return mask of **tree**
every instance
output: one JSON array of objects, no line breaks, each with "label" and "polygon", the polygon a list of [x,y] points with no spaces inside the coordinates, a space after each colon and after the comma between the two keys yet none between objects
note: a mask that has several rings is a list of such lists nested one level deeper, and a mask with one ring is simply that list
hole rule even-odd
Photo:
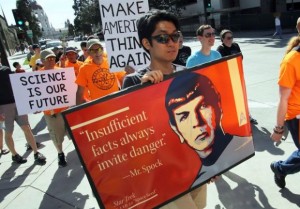
[{"label": "tree", "polygon": [[172,13],[178,17],[182,16],[181,15],[181,10],[183,3],[184,5],[184,0],[149,0],[149,5],[150,9],[155,8],[155,9],[164,10],[168,11]]},{"label": "tree", "polygon": [[83,34],[91,34],[92,32],[92,26],[99,28],[101,23],[100,11],[99,6],[99,1],[97,0],[74,0],[74,3],[73,8],[75,12],[74,27],[77,33],[80,32]]},{"label": "tree", "polygon": [[[42,36],[42,35],[38,22],[37,18],[33,15],[32,14],[32,10],[30,6],[30,2],[27,0],[17,0],[16,3],[16,8],[22,12],[22,15],[24,18],[28,23],[28,28],[25,24],[21,29],[25,31],[31,29],[33,33],[33,42],[38,42],[38,38]],[[29,41],[29,37],[27,37],[27,41]]]}]

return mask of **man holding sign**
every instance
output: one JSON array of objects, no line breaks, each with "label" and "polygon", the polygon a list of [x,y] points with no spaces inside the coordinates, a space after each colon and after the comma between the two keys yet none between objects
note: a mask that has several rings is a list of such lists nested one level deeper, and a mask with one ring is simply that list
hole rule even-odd
[{"label": "man holding sign", "polygon": [[[145,50],[150,53],[151,61],[149,66],[135,73],[125,77],[123,87],[125,88],[147,82],[156,83],[163,81],[165,76],[184,69],[171,63],[176,59],[179,48],[179,37],[180,39],[179,23],[178,19],[172,14],[162,11],[151,11],[147,14],[139,19],[137,26],[138,28],[139,40]],[[201,187],[194,190],[192,195],[189,193],[162,207],[165,209],[178,209],[182,208],[197,209],[202,208],[203,201],[202,198],[203,191],[206,192],[206,187]]]},{"label": "man holding sign", "polygon": [[79,73],[77,77],[76,82],[78,85],[78,89],[76,95],[76,104],[81,104],[87,101],[84,96],[84,90],[86,87],[89,91],[91,100],[99,98],[119,90],[122,84],[122,81],[126,73],[125,71],[112,73],[109,71],[109,67],[108,63],[107,58],[103,56],[103,47],[99,39],[90,39],[87,44],[88,52],[91,58],[91,60],[87,62],[80,68]]}]

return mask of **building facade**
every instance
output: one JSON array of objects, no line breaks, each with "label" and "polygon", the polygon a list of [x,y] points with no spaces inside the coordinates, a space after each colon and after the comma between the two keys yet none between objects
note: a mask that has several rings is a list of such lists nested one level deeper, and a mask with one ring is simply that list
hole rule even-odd
[{"label": "building facade", "polygon": [[42,7],[35,0],[31,0],[30,6],[31,6],[32,11],[32,15],[36,17],[38,19],[39,23],[43,36],[43,38],[51,38],[51,39],[55,38],[56,34],[56,32],[55,30],[49,22],[49,20],[47,15],[44,11]]},{"label": "building facade", "polygon": [[274,28],[274,16],[280,16],[283,28],[295,27],[295,23],[300,14],[300,0],[227,0],[187,0],[182,3],[181,17],[180,19],[182,27],[181,30],[184,32],[189,32],[196,31],[199,25],[207,23],[210,24],[218,30],[225,28],[229,28],[233,30],[258,30]]}]

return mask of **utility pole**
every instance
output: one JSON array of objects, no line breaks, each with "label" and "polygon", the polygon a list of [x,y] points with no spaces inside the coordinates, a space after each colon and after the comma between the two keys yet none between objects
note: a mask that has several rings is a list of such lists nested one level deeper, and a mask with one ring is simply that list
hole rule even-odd
[{"label": "utility pole", "polygon": [[206,6],[207,4],[207,0],[203,0],[204,13],[205,19],[205,24],[208,24],[208,16],[207,18],[208,14],[207,16],[207,10]]}]

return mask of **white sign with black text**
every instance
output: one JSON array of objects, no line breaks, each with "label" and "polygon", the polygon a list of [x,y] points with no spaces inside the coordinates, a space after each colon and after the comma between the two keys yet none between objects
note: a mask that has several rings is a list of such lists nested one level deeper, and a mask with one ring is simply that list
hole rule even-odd
[{"label": "white sign with black text", "polygon": [[76,94],[77,86],[75,83],[75,74],[73,68],[64,68],[62,69],[57,69],[40,71],[21,73],[11,74],[10,78],[14,95],[18,113],[20,115],[59,108],[72,106],[76,104]]},{"label": "white sign with black text", "polygon": [[133,0],[99,0],[101,18],[102,20],[102,26],[105,40],[105,44],[107,52],[109,59],[110,70],[114,72],[123,70],[125,66],[129,65],[137,70],[146,66],[150,64],[150,57],[148,53],[143,49],[139,41],[137,30],[136,23],[139,18],[147,13],[149,9],[148,1],[146,0],[137,1]]}]

